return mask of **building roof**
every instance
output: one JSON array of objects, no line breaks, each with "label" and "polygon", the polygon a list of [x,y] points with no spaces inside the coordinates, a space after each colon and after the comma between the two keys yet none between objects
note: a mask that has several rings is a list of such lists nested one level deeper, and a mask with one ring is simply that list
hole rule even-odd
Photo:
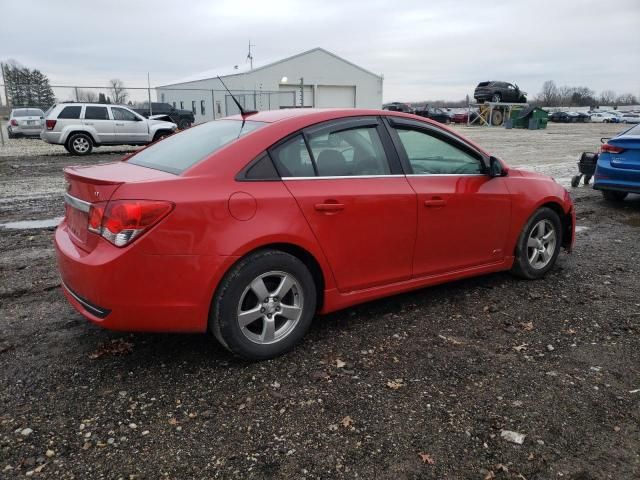
[{"label": "building roof", "polygon": [[216,79],[219,76],[223,78],[237,75],[241,75],[261,70],[282,63],[289,61],[298,57],[303,56],[318,51],[325,53],[362,71],[378,78],[382,77],[351,62],[329,51],[319,47],[279,60],[258,62],[256,67],[256,61],[252,70],[248,63],[236,65],[231,67],[221,67],[208,70],[159,86],[164,87],[204,80]]}]

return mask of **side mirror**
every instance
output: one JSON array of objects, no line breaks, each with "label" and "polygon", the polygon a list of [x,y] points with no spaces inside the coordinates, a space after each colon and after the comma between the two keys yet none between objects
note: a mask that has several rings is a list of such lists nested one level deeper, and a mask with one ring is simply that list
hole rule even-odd
[{"label": "side mirror", "polygon": [[501,162],[495,157],[491,156],[489,159],[489,163],[488,174],[491,178],[504,176],[506,175],[506,171],[503,167]]}]

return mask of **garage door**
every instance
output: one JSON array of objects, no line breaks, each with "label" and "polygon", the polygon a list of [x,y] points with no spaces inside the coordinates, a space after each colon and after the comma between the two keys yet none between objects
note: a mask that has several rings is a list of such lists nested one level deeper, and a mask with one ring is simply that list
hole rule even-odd
[{"label": "garage door", "polygon": [[340,107],[347,107],[351,108],[355,107],[355,86],[327,86],[319,85],[317,88],[317,107],[321,108]]}]

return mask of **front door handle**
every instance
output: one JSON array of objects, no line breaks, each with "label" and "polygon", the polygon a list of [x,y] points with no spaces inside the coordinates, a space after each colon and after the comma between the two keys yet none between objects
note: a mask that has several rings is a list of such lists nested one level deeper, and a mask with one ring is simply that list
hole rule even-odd
[{"label": "front door handle", "polygon": [[323,203],[315,204],[314,208],[318,211],[330,213],[344,210],[345,205],[341,203]]},{"label": "front door handle", "polygon": [[446,205],[446,201],[443,199],[438,197],[434,197],[433,199],[427,200],[424,201],[424,206],[427,207],[442,207]]},{"label": "front door handle", "polygon": [[118,126],[124,126],[124,123],[117,123],[116,121],[115,125]]},{"label": "front door handle", "polygon": [[91,126],[95,124],[91,122],[85,122],[85,125],[91,125]]}]

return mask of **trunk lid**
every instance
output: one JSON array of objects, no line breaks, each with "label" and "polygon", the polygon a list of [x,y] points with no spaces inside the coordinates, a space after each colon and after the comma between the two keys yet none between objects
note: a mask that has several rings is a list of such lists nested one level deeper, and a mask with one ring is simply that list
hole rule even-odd
[{"label": "trunk lid", "polygon": [[611,167],[636,171],[640,170],[640,135],[628,135],[611,139],[607,142],[611,145],[625,149],[622,153],[618,154],[611,153],[610,156]]},{"label": "trunk lid", "polygon": [[100,202],[105,203],[110,200],[116,190],[124,183],[134,183],[172,178],[176,175],[123,162],[115,162],[105,164],[90,166],[74,166],[65,168],[64,173],[67,184],[67,191],[65,195],[65,221],[72,241],[79,247],[86,251],[92,251],[97,244],[99,237],[88,231],[89,212],[92,204]]}]

